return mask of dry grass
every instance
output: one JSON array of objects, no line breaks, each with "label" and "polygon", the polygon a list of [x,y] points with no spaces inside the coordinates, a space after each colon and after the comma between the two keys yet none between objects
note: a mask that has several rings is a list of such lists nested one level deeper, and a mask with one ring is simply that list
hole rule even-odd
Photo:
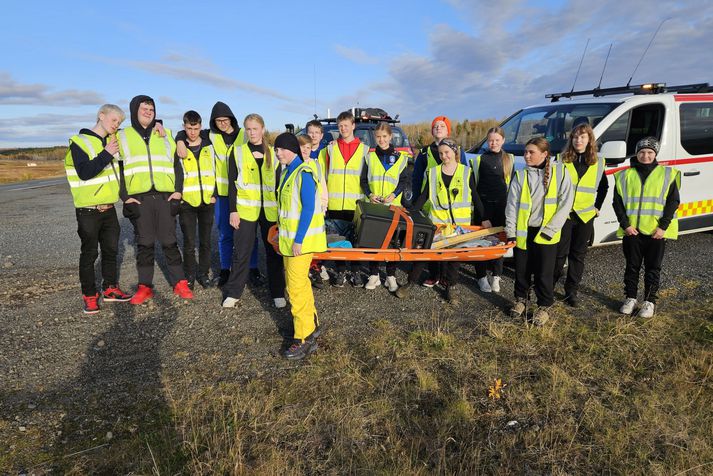
[{"label": "dry grass", "polygon": [[34,161],[36,167],[28,167],[26,161],[18,160],[0,160],[0,183],[10,183],[38,179],[60,176],[64,175],[64,163],[59,161]]},{"label": "dry grass", "polygon": [[[469,148],[476,144],[484,138],[488,129],[498,125],[500,121],[493,119],[471,121],[467,119],[461,122],[453,121],[451,135],[462,147]],[[431,133],[431,122],[423,122],[414,124],[404,124],[400,126],[406,134],[414,148],[420,148],[431,143],[433,140]]]}]

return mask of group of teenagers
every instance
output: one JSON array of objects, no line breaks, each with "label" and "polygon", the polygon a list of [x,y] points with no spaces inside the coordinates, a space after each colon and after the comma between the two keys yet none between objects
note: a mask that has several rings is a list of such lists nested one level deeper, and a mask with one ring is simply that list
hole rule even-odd
[{"label": "group of teenagers", "polygon": [[[268,287],[275,308],[285,308],[289,299],[294,327],[293,341],[283,352],[288,359],[301,359],[315,351],[321,330],[312,290],[327,280],[339,288],[347,283],[372,290],[382,285],[378,263],[370,263],[366,281],[358,263],[336,262],[331,274],[313,255],[327,249],[327,231],[349,235],[358,200],[407,207],[410,212],[423,211],[436,225],[504,226],[508,242],[515,242],[515,298],[510,315],[525,318],[532,286],[538,303],[531,320],[538,326],[548,322],[556,285],[568,264],[564,289],[566,302],[576,308],[587,249],[593,237],[593,222],[608,192],[603,159],[598,156],[593,130],[587,121],[574,123],[565,150],[554,159],[545,137],[529,139],[524,150],[525,169],[515,171],[513,156],[503,151],[504,131],[496,127],[487,131],[487,151],[470,160],[451,137],[451,122],[446,116],[436,116],[431,125],[433,143],[423,148],[415,159],[412,173],[408,172],[409,155],[393,149],[391,128],[386,122],[376,125],[374,150],[355,137],[355,117],[348,110],[337,116],[338,139],[326,142],[321,122],[309,121],[304,135],[281,133],[270,146],[264,120],[259,114],[247,114],[241,125],[226,103],[216,102],[205,130],[200,116],[195,110],[184,113],[182,130],[175,136],[157,120],[154,99],[140,94],[129,102],[130,126],[119,129],[126,115],[117,105],[105,104],[98,111],[96,124],[71,138],[64,165],[74,202],[81,245],[79,272],[85,313],[94,314],[100,311],[100,302],[127,301],[138,306],[153,298],[154,248],[157,240],[163,249],[169,283],[178,297],[192,300],[194,283],[206,288],[216,285],[222,289],[222,307],[236,307],[249,280],[259,285],[263,278],[257,269],[258,227],[264,244]],[[676,239],[680,176],[675,169],[657,165],[658,141],[650,136],[639,141],[630,167],[615,173],[614,209],[619,221],[626,261],[624,314],[632,314],[636,310],[639,275],[643,263],[645,288],[639,316],[650,317],[654,312],[665,239]],[[459,302],[458,262],[429,263],[428,275],[422,280],[426,264],[416,262],[408,273],[407,282],[400,287],[395,278],[396,263],[386,263],[385,286],[399,298],[406,298],[414,285],[442,288],[448,303]],[[123,214],[134,225],[138,286],[133,296],[121,290],[117,277],[117,256],[120,228],[114,204],[123,201]],[[500,292],[503,259],[475,263],[477,282],[481,292]],[[214,220],[218,231],[220,274],[210,277],[211,236]],[[102,288],[99,293],[93,268],[101,247]],[[268,240],[268,230],[278,224],[279,254]],[[176,215],[183,233],[183,257],[177,246]]]}]

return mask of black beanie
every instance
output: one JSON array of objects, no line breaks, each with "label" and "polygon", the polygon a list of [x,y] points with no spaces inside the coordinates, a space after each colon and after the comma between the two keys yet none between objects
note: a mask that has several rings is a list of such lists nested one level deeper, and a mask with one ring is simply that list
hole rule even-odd
[{"label": "black beanie", "polygon": [[297,137],[293,134],[285,132],[277,136],[274,143],[274,147],[289,150],[301,157],[301,153],[299,143]]}]

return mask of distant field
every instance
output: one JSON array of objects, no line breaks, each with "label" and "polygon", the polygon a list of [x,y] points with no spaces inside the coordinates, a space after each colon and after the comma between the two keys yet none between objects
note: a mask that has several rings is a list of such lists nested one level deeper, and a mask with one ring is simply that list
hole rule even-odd
[{"label": "distant field", "polygon": [[[0,183],[10,183],[59,176],[64,174],[64,165],[62,161],[26,161],[7,159],[0,159]],[[28,162],[36,163],[36,166],[32,167],[27,166]]]}]

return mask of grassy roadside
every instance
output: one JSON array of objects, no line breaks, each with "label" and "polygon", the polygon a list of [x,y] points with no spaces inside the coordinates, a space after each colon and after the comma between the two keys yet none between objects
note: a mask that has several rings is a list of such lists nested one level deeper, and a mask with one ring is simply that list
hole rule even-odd
[{"label": "grassy roadside", "polygon": [[0,183],[11,183],[60,176],[64,175],[64,163],[61,161],[28,161],[36,164],[36,166],[28,167],[27,162],[18,160],[4,160],[0,159]]}]

